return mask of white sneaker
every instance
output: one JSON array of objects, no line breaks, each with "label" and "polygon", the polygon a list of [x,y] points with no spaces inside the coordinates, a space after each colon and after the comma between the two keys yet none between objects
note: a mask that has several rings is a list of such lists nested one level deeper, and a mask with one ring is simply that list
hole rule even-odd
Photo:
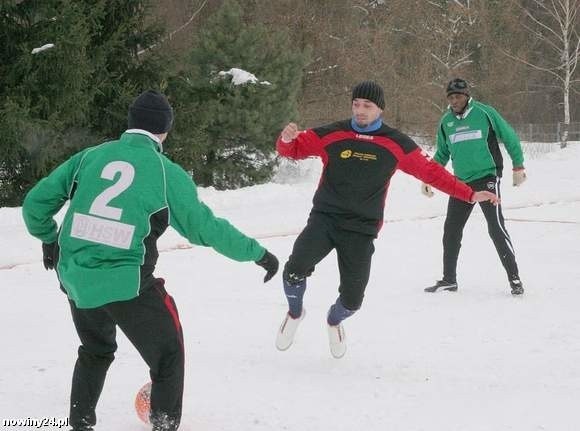
[{"label": "white sneaker", "polygon": [[304,319],[306,312],[304,308],[303,308],[301,316],[298,318],[293,318],[287,313],[278,331],[276,339],[276,348],[281,351],[284,351],[290,348],[293,343],[295,334],[300,323]]},{"label": "white sneaker", "polygon": [[327,325],[328,329],[329,343],[330,351],[333,357],[337,359],[341,358],[345,355],[347,346],[346,343],[346,337],[344,329],[342,324],[340,324],[335,326]]}]

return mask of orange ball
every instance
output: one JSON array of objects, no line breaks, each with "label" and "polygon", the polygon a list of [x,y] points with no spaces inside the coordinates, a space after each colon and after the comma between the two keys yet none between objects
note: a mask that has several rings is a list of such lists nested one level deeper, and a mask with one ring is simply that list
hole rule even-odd
[{"label": "orange ball", "polygon": [[149,424],[150,405],[151,385],[151,381],[142,387],[138,392],[135,399],[135,409],[138,416],[140,420],[146,424]]}]

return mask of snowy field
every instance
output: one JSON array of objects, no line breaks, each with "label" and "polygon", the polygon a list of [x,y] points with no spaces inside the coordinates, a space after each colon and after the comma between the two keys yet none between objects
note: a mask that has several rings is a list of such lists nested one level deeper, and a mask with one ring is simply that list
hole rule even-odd
[{"label": "snowy field", "polygon": [[[336,259],[333,254],[319,265],[310,280],[305,301],[308,313],[289,352],[278,352],[274,346],[275,333],[286,311],[280,273],[268,285],[262,285],[263,270],[252,263],[234,263],[208,249],[190,246],[172,231],[161,239],[157,275],[166,279],[168,291],[175,297],[184,329],[186,346],[186,382],[182,431],[340,431],[345,430],[389,431],[574,431],[580,429],[580,197],[580,145],[525,162],[529,179],[521,188],[512,188],[509,175],[502,187],[504,211],[527,293],[517,298],[510,296],[508,283],[479,210],[475,211],[466,228],[458,272],[459,292],[427,294],[422,289],[441,276],[441,238],[446,199],[440,192],[431,200],[420,195],[419,182],[399,172],[392,181],[385,214],[386,223],[377,241],[372,273],[362,310],[345,323],[349,348],[345,357],[339,360],[331,358],[326,341],[325,314],[336,298],[338,279]],[[19,209],[0,209],[0,284],[4,303],[0,315],[0,429],[34,429],[30,427],[2,427],[3,419],[55,417],[64,419],[68,412],[69,385],[78,344],[65,299],[58,289],[55,274],[42,269],[40,243],[26,234]],[[284,169],[276,183],[227,192],[204,189],[199,192],[208,205],[277,254],[283,264],[307,217],[320,169],[317,161],[306,161],[302,166]],[[117,358],[110,370],[97,412],[101,431],[146,431],[134,413],[133,402],[136,391],[148,380],[147,368],[131,345],[120,334]]]}]

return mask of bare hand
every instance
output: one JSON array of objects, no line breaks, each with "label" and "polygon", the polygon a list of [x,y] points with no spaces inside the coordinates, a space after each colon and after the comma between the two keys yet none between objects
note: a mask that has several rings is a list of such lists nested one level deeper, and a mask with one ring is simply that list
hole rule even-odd
[{"label": "bare hand", "polygon": [[434,193],[431,186],[429,184],[423,183],[421,185],[421,193],[425,196],[430,198],[434,196]]},{"label": "bare hand", "polygon": [[513,171],[513,186],[516,187],[520,186],[527,178],[526,172],[524,168],[522,167],[518,167],[520,168],[514,168]]},{"label": "bare hand", "polygon": [[480,202],[489,201],[494,205],[498,206],[496,205],[500,204],[500,200],[498,196],[490,192],[486,191],[478,191],[473,194],[472,198],[472,202]]},{"label": "bare hand", "polygon": [[294,123],[290,123],[282,130],[281,134],[281,138],[283,142],[288,143],[292,141],[297,137],[299,133],[297,125]]}]

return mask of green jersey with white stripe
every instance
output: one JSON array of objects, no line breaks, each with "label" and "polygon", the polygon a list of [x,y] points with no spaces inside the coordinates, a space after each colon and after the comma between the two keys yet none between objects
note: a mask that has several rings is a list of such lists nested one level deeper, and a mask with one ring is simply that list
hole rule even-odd
[{"label": "green jersey with white stripe", "polygon": [[491,175],[501,177],[503,168],[503,160],[499,145],[499,141],[503,142],[512,162],[514,167],[522,167],[524,159],[519,139],[516,133],[494,108],[474,100],[471,97],[464,113],[458,116],[449,109],[442,118],[439,125],[437,135],[437,151],[433,159],[444,167],[451,158],[454,175],[466,183]]},{"label": "green jersey with white stripe", "polygon": [[[159,142],[155,136],[143,130],[128,130],[117,140],[84,150],[69,159],[36,185],[26,196],[22,209],[25,222],[30,233],[45,243],[51,243],[58,240],[59,250],[57,274],[64,289],[79,308],[93,308],[112,302],[132,299],[154,283],[153,271],[158,257],[156,241],[169,225],[194,244],[213,247],[219,253],[239,261],[257,261],[264,255],[265,250],[257,241],[246,236],[225,220],[215,217],[210,209],[198,199],[196,186],[189,175],[179,166],[161,154]],[[59,231],[53,217],[68,200],[70,204]]]}]

